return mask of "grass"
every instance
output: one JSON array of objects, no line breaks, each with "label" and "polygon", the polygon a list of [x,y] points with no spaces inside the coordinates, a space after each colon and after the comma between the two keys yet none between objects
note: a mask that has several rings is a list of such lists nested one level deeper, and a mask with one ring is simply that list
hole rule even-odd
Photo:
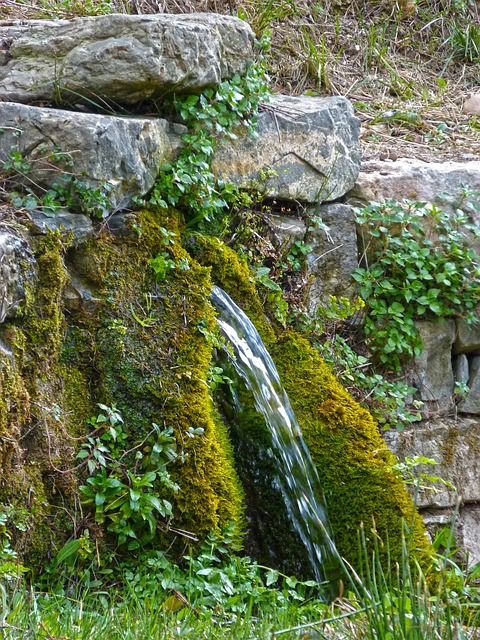
[{"label": "grass", "polygon": [[[255,640],[328,638],[334,640],[470,640],[480,638],[479,620],[480,600],[477,587],[471,583],[474,573],[460,569],[452,559],[451,535],[447,535],[446,547],[442,553],[433,553],[424,569],[410,561],[408,529],[405,529],[404,550],[401,562],[384,567],[378,562],[380,542],[371,555],[367,554],[364,533],[360,531],[360,562],[358,570],[347,568],[350,578],[345,593],[329,605],[316,598],[314,588],[306,591],[292,587],[296,580],[285,577],[280,585],[263,589],[261,604],[255,597],[255,588],[249,593],[249,582],[245,582],[241,601],[237,598],[232,608],[232,597],[219,600],[214,607],[211,602],[212,584],[206,581],[203,589],[189,589],[188,580],[177,588],[162,588],[163,573],[150,577],[148,590],[138,589],[138,582],[132,581],[121,590],[117,584],[108,589],[101,586],[86,588],[79,583],[76,587],[68,587],[68,582],[53,583],[47,591],[36,588],[29,588],[22,583],[0,585],[0,626],[2,640],[20,640],[34,638],[52,640],[110,640],[175,639],[179,638],[231,640]],[[231,558],[225,561],[225,567],[231,566]],[[268,584],[268,572],[263,577]]]}]

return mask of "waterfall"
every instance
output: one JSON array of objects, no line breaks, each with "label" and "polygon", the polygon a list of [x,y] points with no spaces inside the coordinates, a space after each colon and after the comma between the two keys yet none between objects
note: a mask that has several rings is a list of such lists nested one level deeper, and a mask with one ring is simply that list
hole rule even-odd
[{"label": "waterfall", "polygon": [[330,592],[334,589],[333,583],[338,577],[338,557],[328,519],[320,480],[287,395],[281,383],[277,370],[256,329],[245,314],[222,289],[213,286],[211,299],[218,312],[217,323],[228,344],[233,348],[232,366],[254,396],[256,409],[263,415],[271,435],[271,449],[278,462],[279,475],[278,479],[291,521],[304,545],[317,582],[330,581]]}]

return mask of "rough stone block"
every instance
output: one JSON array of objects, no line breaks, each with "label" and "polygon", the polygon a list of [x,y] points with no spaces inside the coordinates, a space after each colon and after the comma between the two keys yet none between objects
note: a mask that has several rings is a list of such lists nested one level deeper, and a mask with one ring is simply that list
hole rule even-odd
[{"label": "rough stone block", "polygon": [[451,400],[454,388],[454,380],[451,355],[452,347],[455,337],[455,322],[451,320],[439,320],[434,322],[424,321],[417,321],[416,326],[421,336],[423,348],[421,354],[415,357],[411,363],[412,371],[412,385],[418,389],[421,401],[435,402],[438,410],[446,410],[451,408]]},{"label": "rough stone block", "polygon": [[312,227],[308,235],[308,241],[312,246],[312,251],[307,257],[307,274],[315,277],[309,292],[309,302],[310,310],[314,311],[332,295],[339,297],[353,297],[356,287],[351,275],[354,270],[358,267],[357,242],[355,219],[352,207],[342,204],[328,204],[316,208],[314,214],[320,217],[326,229]]},{"label": "rough stone block", "polygon": [[5,230],[0,232],[0,323],[15,316],[19,306],[24,299],[25,295],[25,291],[24,284],[33,276],[34,268],[34,262],[33,255],[25,238],[21,235],[10,231]]},{"label": "rough stone block", "polygon": [[12,183],[26,184],[42,193],[42,189],[50,189],[54,183],[62,183],[62,173],[54,169],[55,165],[61,167],[66,163],[51,158],[55,148],[65,154],[65,160],[71,160],[73,164],[71,171],[90,188],[103,190],[112,204],[104,212],[128,206],[133,196],[144,196],[152,187],[162,164],[174,158],[180,146],[180,139],[166,120],[151,118],[123,118],[103,115],[79,113],[12,103],[0,104],[0,163],[8,159],[12,150],[21,152],[24,159],[31,167],[25,179],[21,174],[12,177]]},{"label": "rough stone block", "polygon": [[475,356],[470,363],[470,373],[468,382],[469,392],[463,401],[459,403],[458,410],[463,413],[480,414],[480,356]]},{"label": "rough stone block", "polygon": [[454,352],[460,354],[470,353],[478,351],[480,354],[480,317],[479,322],[472,324],[468,324],[465,320],[461,319],[456,320],[456,337],[454,347]]},{"label": "rough stone block", "polygon": [[353,114],[353,109],[349,101],[341,97],[324,98],[306,97],[291,97],[278,95],[265,105],[263,112],[259,114],[258,140],[246,135],[218,146],[213,167],[214,172],[224,180],[232,182],[240,186],[249,186],[253,181],[258,182],[269,196],[285,200],[315,203],[332,201],[342,196],[353,187],[360,168],[359,121]]},{"label": "rough stone block", "polygon": [[246,71],[247,63],[253,59],[254,34],[248,24],[235,17],[213,14],[173,14],[137,15],[113,14],[69,20],[20,21],[0,26],[0,100],[32,104],[39,101],[58,104],[63,101],[75,104],[92,100],[102,106],[106,103],[131,105],[163,98],[168,91],[195,92]]},{"label": "rough stone block", "polygon": [[[349,195],[353,199],[367,203],[371,201],[379,201],[391,199],[398,200],[408,199],[417,201],[434,203],[445,210],[450,211],[457,207],[462,197],[462,187],[465,186],[476,192],[480,192],[480,161],[431,163],[415,159],[400,159],[394,162],[373,160],[363,163],[362,168],[354,188]],[[467,209],[473,223],[480,225],[480,212],[473,210]],[[473,196],[472,200],[479,202],[480,198]]]}]

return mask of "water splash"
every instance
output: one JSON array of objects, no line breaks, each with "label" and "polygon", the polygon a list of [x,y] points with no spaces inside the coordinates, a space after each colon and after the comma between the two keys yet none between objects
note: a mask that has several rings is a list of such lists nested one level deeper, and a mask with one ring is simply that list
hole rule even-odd
[{"label": "water splash", "polygon": [[234,352],[233,367],[253,394],[256,408],[264,417],[271,434],[271,447],[278,461],[281,474],[279,480],[290,518],[306,549],[317,582],[330,581],[330,591],[335,590],[334,582],[338,576],[338,554],[333,541],[333,536],[328,519],[321,485],[317,470],[312,460],[287,395],[281,383],[277,370],[256,329],[244,313],[221,288],[213,286],[211,299],[218,312],[217,322],[221,331]]}]

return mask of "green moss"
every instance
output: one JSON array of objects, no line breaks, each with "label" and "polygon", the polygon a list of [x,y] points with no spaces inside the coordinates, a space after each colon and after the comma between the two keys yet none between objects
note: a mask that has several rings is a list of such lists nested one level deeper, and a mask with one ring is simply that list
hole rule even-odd
[{"label": "green moss", "polygon": [[[368,544],[372,544],[375,536],[383,540],[385,556],[388,542],[389,551],[394,559],[400,559],[404,520],[408,527],[413,524],[413,547],[427,548],[423,525],[401,481],[390,468],[396,460],[387,449],[370,414],[353,400],[335,378],[329,368],[310,344],[297,333],[289,331],[274,335],[262,314],[252,280],[248,271],[229,249],[212,240],[195,239],[196,254],[204,264],[211,264],[213,280],[225,289],[246,312],[257,327],[278,368],[283,383],[288,394],[322,482],[337,546],[341,554],[355,565],[358,558],[358,535],[363,522]],[[263,473],[268,473],[268,465],[261,462],[268,437],[263,419],[254,412],[251,399],[251,409],[243,412],[241,429],[256,449],[257,462],[263,467]],[[268,501],[276,503],[270,492],[269,497],[260,507],[256,498],[255,508],[269,509]],[[251,493],[249,487],[246,492],[248,500]],[[258,469],[251,472],[259,475]]]},{"label": "green moss", "polygon": [[270,324],[266,318],[256,290],[255,279],[248,266],[235,252],[218,239],[204,236],[193,235],[188,238],[186,244],[189,251],[198,260],[200,264],[208,266],[211,270],[211,281],[226,291],[244,311],[253,323],[265,343],[275,342],[275,335]]},{"label": "green moss", "polygon": [[353,400],[338,382],[322,359],[307,341],[294,332],[286,332],[274,347],[273,356],[286,390],[289,395],[306,441],[321,478],[338,549],[343,556],[352,561],[358,554],[358,535],[360,524],[364,524],[368,542],[373,542],[373,528],[386,546],[387,540],[392,559],[399,559],[401,555],[402,533],[402,520],[409,526],[414,522],[412,535],[414,548],[426,548],[427,544],[422,523],[401,481],[391,469],[396,459],[387,449],[370,414]]},{"label": "green moss", "polygon": [[83,422],[88,401],[80,372],[69,370],[59,361],[66,324],[62,306],[63,291],[68,278],[63,259],[65,245],[59,234],[51,234],[36,240],[35,253],[37,270],[35,279],[29,284],[22,313],[14,322],[2,324],[1,339],[6,348],[0,363],[0,385],[1,389],[0,418],[0,502],[9,514],[9,523],[15,548],[22,562],[35,571],[44,567],[46,557],[53,556],[67,538],[77,510],[78,495],[76,482],[73,474],[58,472],[59,468],[65,470],[74,465],[74,457],[77,445],[68,436],[68,432],[79,433],[79,414]]},{"label": "green moss", "polygon": [[[179,244],[168,245],[171,259],[188,262],[189,269],[172,269],[163,281],[157,282],[148,261],[165,248],[160,226],[178,234],[178,225],[174,216],[160,219],[149,211],[138,214],[136,226],[141,229],[142,243],[136,237],[124,238],[120,248],[108,240],[94,249],[97,260],[104,266],[103,291],[106,301],[102,322],[97,335],[97,367],[104,401],[119,408],[134,441],[150,431],[152,422],[173,427],[178,447],[187,455],[185,463],[171,471],[181,488],[173,498],[175,516],[173,525],[201,536],[224,527],[231,521],[236,523],[238,532],[243,529],[242,492],[234,467],[225,432],[213,409],[206,381],[212,358],[212,347],[200,329],[204,326],[215,332],[214,312],[209,302],[210,270],[200,267]],[[203,434],[190,438],[190,429],[203,429]]]}]

